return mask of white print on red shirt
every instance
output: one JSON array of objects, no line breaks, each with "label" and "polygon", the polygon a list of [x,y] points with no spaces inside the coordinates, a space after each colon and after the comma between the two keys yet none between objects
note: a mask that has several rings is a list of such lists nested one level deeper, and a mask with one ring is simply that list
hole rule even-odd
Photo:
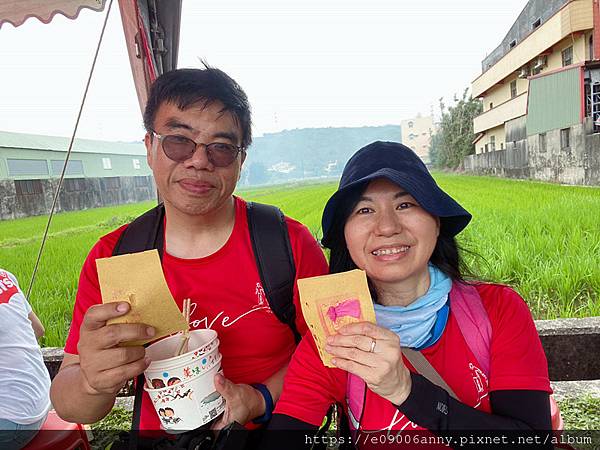
[{"label": "white print on red shirt", "polygon": [[476,403],[472,408],[477,408],[481,403],[482,399],[488,395],[488,378],[478,367],[471,363],[469,363],[469,368],[472,373],[472,377],[478,396]]},{"label": "white print on red shirt", "polygon": [[[270,311],[269,306],[256,306],[251,309],[240,315],[232,320],[230,316],[225,315],[225,310],[221,311],[209,322],[208,316],[202,317],[204,318],[194,320],[189,323],[192,328],[198,328],[203,324],[203,328],[207,328],[212,329],[216,322],[219,320],[221,321],[220,326],[224,328],[227,328],[233,325],[241,319],[250,314],[259,311],[266,310]],[[194,312],[197,307],[197,303],[191,303],[190,312],[190,316],[193,316]]]},{"label": "white print on red shirt", "polygon": [[256,285],[255,293],[257,297],[257,301],[259,306],[263,306],[266,304],[265,293],[263,288],[260,282],[257,282]]},{"label": "white print on red shirt", "polygon": [[[469,362],[469,367],[474,384],[475,390],[477,397],[473,408],[478,408],[481,404],[483,399],[488,396],[488,379],[481,369]],[[388,431],[388,436],[391,431],[399,432],[399,431],[420,429],[419,425],[411,421],[403,414],[399,410],[394,408],[394,412],[388,425],[381,429],[372,431],[374,433],[378,433]],[[368,433],[361,429],[361,433]]]},{"label": "white print on red shirt", "polygon": [[418,429],[419,427],[418,425],[411,421],[403,414],[401,414],[399,410],[396,410],[389,425],[386,427],[377,431],[392,431],[395,426],[399,424],[403,421],[405,422],[397,431],[402,431],[409,427],[413,429]]},{"label": "white print on red shirt", "polygon": [[0,271],[0,304],[4,303],[8,303],[11,297],[18,292],[18,288],[5,271]]}]

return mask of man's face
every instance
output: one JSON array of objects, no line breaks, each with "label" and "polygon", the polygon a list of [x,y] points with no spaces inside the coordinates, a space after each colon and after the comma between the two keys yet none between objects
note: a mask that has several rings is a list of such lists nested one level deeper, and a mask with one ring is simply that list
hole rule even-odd
[{"label": "man's face", "polygon": [[[152,170],[160,194],[167,208],[175,208],[180,212],[192,216],[210,214],[220,209],[230,199],[238,181],[245,153],[238,154],[235,160],[228,167],[216,167],[208,160],[205,146],[198,146],[194,154],[183,162],[173,161],[166,156],[158,139],[146,133],[145,141],[147,152],[148,163]],[[171,103],[162,103],[157,111],[154,122],[154,131],[161,135],[177,135],[186,137],[198,143],[208,144],[216,142],[222,142],[241,146],[242,130],[229,112],[221,113],[222,103],[216,102],[208,106],[199,103],[183,111]]]}]

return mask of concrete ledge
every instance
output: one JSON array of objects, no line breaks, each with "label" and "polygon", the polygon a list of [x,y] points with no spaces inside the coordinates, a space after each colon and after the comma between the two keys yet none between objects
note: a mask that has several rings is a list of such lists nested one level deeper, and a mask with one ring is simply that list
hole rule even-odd
[{"label": "concrete ledge", "polygon": [[44,361],[50,375],[50,378],[53,379],[61,365],[63,358],[64,353],[63,348],[51,347],[43,347],[42,350]]},{"label": "concrete ledge", "polygon": [[124,409],[127,411],[133,411],[134,400],[134,396],[128,396],[126,397],[117,397],[114,407],[119,407]]},{"label": "concrete ledge", "polygon": [[[600,380],[587,380],[585,381],[566,381],[552,382],[551,385],[554,392],[554,397],[558,402],[568,398],[581,398],[586,396],[590,396],[594,398],[600,398]],[[132,396],[128,396],[126,397],[118,397],[115,403],[115,407],[119,407],[129,411],[133,411],[134,397]]]},{"label": "concrete ledge", "polygon": [[600,360],[598,356],[600,348],[600,317],[590,317],[586,318],[545,320],[535,321],[548,361],[550,379],[554,381],[594,380],[600,379]]},{"label": "concrete ledge", "polygon": [[594,398],[600,398],[600,380],[585,380],[583,381],[563,381],[551,382],[551,385],[554,392],[554,396],[557,401],[560,401],[569,398],[581,398],[586,396],[590,396]]},{"label": "concrete ledge", "polygon": [[[547,320],[534,321],[548,360],[550,381],[600,380],[600,317]],[[52,379],[57,373],[63,358],[63,348],[42,348],[45,363]],[[131,395],[132,391],[130,385],[123,390],[122,395]]]}]

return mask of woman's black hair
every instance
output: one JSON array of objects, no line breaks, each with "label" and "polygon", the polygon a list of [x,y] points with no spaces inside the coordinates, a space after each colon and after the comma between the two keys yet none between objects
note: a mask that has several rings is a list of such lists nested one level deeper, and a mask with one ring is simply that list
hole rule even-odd
[{"label": "woman's black hair", "polygon": [[[344,232],[344,228],[347,220],[358,202],[360,196],[367,186],[362,184],[355,189],[349,191],[344,202],[340,202],[341,206],[336,212],[332,225],[329,244],[330,252],[330,264],[329,262],[330,273],[338,273],[358,268],[349,253],[345,239]],[[444,232],[444,218],[440,218],[440,233],[437,240],[436,245],[430,258],[430,262],[437,267],[454,281],[464,281],[464,276],[471,277],[471,274],[462,261],[460,254],[461,250],[456,241],[455,237],[449,235]]]}]

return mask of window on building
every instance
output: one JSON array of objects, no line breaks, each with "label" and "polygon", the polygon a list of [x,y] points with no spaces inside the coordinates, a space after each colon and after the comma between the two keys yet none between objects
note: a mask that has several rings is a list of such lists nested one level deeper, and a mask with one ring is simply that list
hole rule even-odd
[{"label": "window on building", "polygon": [[84,178],[68,178],[63,180],[63,188],[65,192],[81,192],[86,190],[86,184]]},{"label": "window on building", "polygon": [[139,176],[135,176],[137,177],[134,177],[134,185],[137,187],[149,187],[150,185],[149,180],[148,182],[148,177]]},{"label": "window on building", "polygon": [[41,176],[50,174],[49,173],[47,160],[43,159],[15,159],[7,158],[8,174],[11,176],[21,176],[36,175]]},{"label": "window on building", "polygon": [[502,141],[500,144],[500,150],[504,150],[504,144]]},{"label": "window on building", "polygon": [[489,148],[491,152],[495,151],[495,136],[490,136],[490,140],[489,142],[490,146]]},{"label": "window on building", "polygon": [[514,40],[509,43],[509,48],[511,49],[515,47],[516,45],[516,40]]},{"label": "window on building", "polygon": [[489,109],[493,109],[493,102],[490,102],[489,105]]},{"label": "window on building", "polygon": [[541,18],[538,18],[537,20],[533,22],[532,27],[533,30],[537,29],[541,24]]},{"label": "window on building", "polygon": [[133,167],[134,169],[139,170],[141,168],[140,161],[139,159],[132,159]]},{"label": "window on building", "polygon": [[545,153],[547,151],[546,134],[547,133],[540,133],[539,136],[539,150],[541,153]]},{"label": "window on building", "polygon": [[32,195],[39,194],[43,193],[43,188],[41,180],[14,180],[15,191],[18,196],[27,195]]},{"label": "window on building", "polygon": [[112,169],[111,159],[107,157],[103,157],[102,160],[103,169],[107,170]]},{"label": "window on building", "polygon": [[412,121],[409,121],[408,123],[408,127],[411,128],[413,128],[414,124]]},{"label": "window on building", "polygon": [[593,127],[594,133],[600,132],[600,82],[592,82],[585,82],[586,110],[586,117],[592,118],[593,123]]},{"label": "window on building", "polygon": [[102,178],[102,184],[104,189],[109,190],[113,190],[120,189],[121,187],[121,181],[119,177],[105,177],[107,178]]},{"label": "window on building", "polygon": [[565,67],[570,65],[573,64],[573,47],[571,46],[569,47],[568,47],[562,51],[562,66]]},{"label": "window on building", "polygon": [[[83,162],[80,160],[69,160],[67,164],[65,175],[83,175]],[[64,160],[51,160],[52,174],[58,176],[62,173],[63,166],[64,164]]]},{"label": "window on building", "polygon": [[570,148],[570,128],[564,128],[566,129],[561,129],[560,133],[561,143],[561,149],[565,149]]},{"label": "window on building", "polygon": [[511,99],[515,98],[517,95],[517,80],[513,80],[512,82],[511,80],[510,87]]}]

